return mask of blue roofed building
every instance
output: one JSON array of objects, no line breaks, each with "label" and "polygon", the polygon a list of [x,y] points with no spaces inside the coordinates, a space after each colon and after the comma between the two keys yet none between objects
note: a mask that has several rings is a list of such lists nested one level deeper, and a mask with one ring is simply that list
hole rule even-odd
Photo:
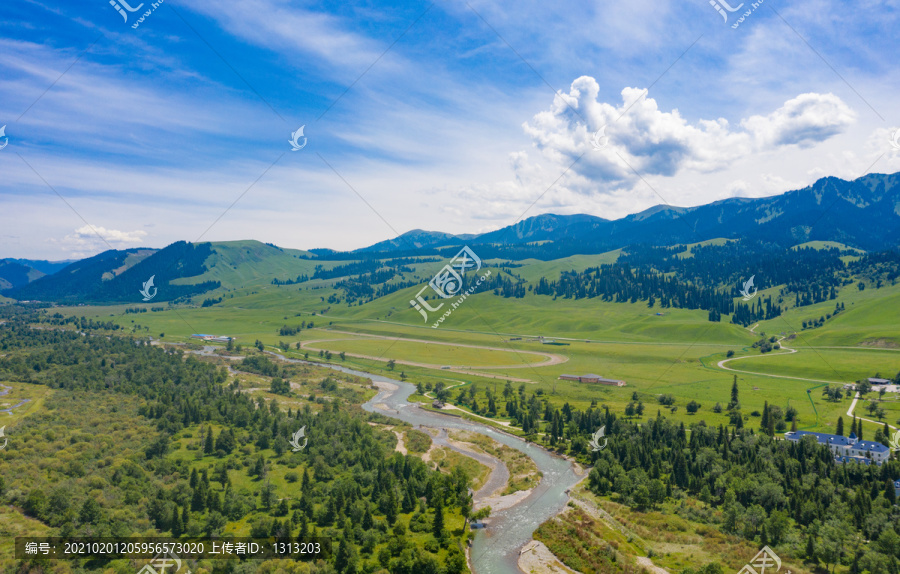
[{"label": "blue roofed building", "polygon": [[880,465],[889,458],[890,452],[889,448],[880,443],[869,441],[859,441],[855,434],[851,433],[848,437],[824,433],[805,431],[792,431],[785,433],[785,439],[796,442],[800,441],[805,436],[814,436],[819,444],[828,445],[830,449],[835,455],[835,463],[842,463],[854,461],[869,464],[873,463]]}]

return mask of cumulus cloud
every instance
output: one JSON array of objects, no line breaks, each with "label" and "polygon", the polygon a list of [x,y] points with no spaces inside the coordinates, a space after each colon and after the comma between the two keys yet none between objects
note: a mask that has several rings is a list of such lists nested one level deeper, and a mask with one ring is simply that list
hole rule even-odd
[{"label": "cumulus cloud", "polygon": [[[736,160],[750,155],[774,151],[789,146],[808,148],[843,132],[855,122],[856,114],[835,94],[805,93],[785,102],[783,106],[766,115],[755,115],[741,120],[738,126],[733,126],[724,118],[690,122],[676,110],[662,111],[654,99],[646,97],[646,90],[628,87],[621,91],[622,102],[616,105],[598,100],[600,88],[594,77],[582,76],[573,82],[568,93],[557,94],[550,109],[537,114],[522,126],[546,159],[561,166],[574,165],[565,183],[568,187],[585,193],[612,192],[633,186],[641,176],[671,177],[683,171],[707,173],[723,170]],[[602,127],[609,143],[598,151],[592,145],[592,137]],[[525,169],[525,162],[519,160],[517,169]]]},{"label": "cumulus cloud", "polygon": [[62,240],[51,239],[51,243],[57,243],[69,251],[71,256],[82,257],[112,248],[117,249],[125,248],[137,245],[143,242],[148,233],[142,230],[126,231],[105,228],[101,226],[85,225],[74,230],[74,232],[65,236]]},{"label": "cumulus cloud", "polygon": [[842,132],[855,121],[856,115],[840,98],[830,93],[826,94],[804,93],[790,100],[777,110],[766,116],[753,116],[742,121],[741,125],[755,138],[757,147],[764,149],[795,144],[802,148],[810,147]]}]

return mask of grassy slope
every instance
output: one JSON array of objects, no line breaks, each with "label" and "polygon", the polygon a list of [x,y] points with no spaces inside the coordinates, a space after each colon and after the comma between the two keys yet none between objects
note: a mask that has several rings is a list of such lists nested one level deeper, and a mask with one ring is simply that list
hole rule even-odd
[{"label": "grassy slope", "polygon": [[[530,390],[556,391],[551,401],[585,407],[595,400],[621,412],[635,390],[654,416],[658,393],[673,393],[681,406],[693,398],[704,406],[696,417],[685,414],[682,406],[673,416],[689,422],[701,417],[714,424],[725,423],[725,417],[708,411],[717,401],[726,404],[733,374],[715,367],[729,349],[741,356],[759,336],[731,323],[710,323],[702,310],[648,308],[645,303],[608,303],[597,300],[569,300],[528,294],[524,299],[506,299],[486,293],[471,296],[436,330],[408,305],[420,287],[408,288],[358,307],[326,303],[334,289],[270,285],[271,276],[311,275],[316,262],[296,258],[301,252],[280,251],[254,241],[216,244],[218,255],[208,274],[223,282],[224,300],[217,306],[123,316],[124,306],[62,309],[68,313],[106,318],[111,315],[128,329],[142,324],[153,337],[165,332],[167,340],[185,340],[193,332],[237,335],[239,343],[250,344],[257,339],[273,346],[276,342],[348,337],[348,331],[504,348],[513,356],[518,349],[556,353],[566,356],[569,361],[555,366],[497,370],[492,373],[537,382]],[[745,411],[759,410],[766,399],[785,408],[789,402],[800,410],[802,426],[816,421],[805,391],[814,383],[764,376],[778,374],[810,379],[847,380],[900,371],[900,351],[869,351],[860,343],[900,344],[900,335],[893,319],[900,316],[900,286],[858,289],[854,283],[840,290],[839,299],[847,309],[816,330],[801,330],[802,322],[834,311],[834,301],[786,311],[783,316],[761,323],[754,331],[770,334],[800,332],[790,346],[801,351],[793,355],[731,362],[731,367],[759,374],[738,374]],[[469,350],[453,362],[448,348],[410,343],[341,342],[333,348],[421,363],[463,365],[497,363],[486,350],[480,361]],[[512,272],[530,279],[614,261],[617,251],[601,255],[572,257],[550,262],[530,262]],[[504,382],[475,375],[400,366],[413,382],[477,383],[482,390]],[[628,381],[624,389],[557,381],[559,374],[591,372]],[[281,325],[299,325],[301,321],[314,321],[317,328],[340,329],[341,333],[316,329],[285,338],[278,335]],[[822,402],[815,396],[823,430],[847,405]],[[384,362],[348,358],[345,364],[373,372],[387,372]],[[567,346],[542,345],[535,341],[509,341],[510,337],[547,336]],[[442,263],[419,264],[417,275],[426,275]],[[519,355],[516,362],[532,363],[535,356]],[[855,349],[827,349],[836,345]],[[767,292],[777,298],[777,287]]]}]

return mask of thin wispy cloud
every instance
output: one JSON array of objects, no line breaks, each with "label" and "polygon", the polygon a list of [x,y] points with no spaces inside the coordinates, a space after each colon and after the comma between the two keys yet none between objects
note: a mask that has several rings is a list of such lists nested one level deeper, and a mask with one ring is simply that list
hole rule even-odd
[{"label": "thin wispy cloud", "polygon": [[[429,4],[345,6],[304,5],[278,0],[179,3],[184,21],[165,9],[134,31],[104,2],[84,9],[48,0],[0,7],[0,17],[15,23],[0,44],[0,125],[6,124],[11,146],[0,152],[0,225],[19,238],[13,256],[63,257],[63,242],[84,224],[14,154],[19,153],[91,223],[110,230],[153,230],[142,241],[156,247],[195,236],[196,229],[213,220],[289,147],[290,133],[305,124],[310,145],[272,168],[212,230],[210,239],[259,238],[300,249],[321,246],[349,249],[390,238],[392,232],[314,155],[319,152],[398,231],[420,228],[462,233],[502,227],[524,212],[588,213],[614,219],[662,202],[691,206],[727,197],[767,195],[806,185],[823,176],[855,177],[888,148],[885,135],[899,121],[893,96],[899,88],[891,41],[899,14],[891,2],[866,1],[854,7],[814,0],[779,7],[782,18],[764,10],[733,31],[707,3],[649,2],[572,6],[563,11],[534,1],[438,4],[410,28]],[[607,124],[608,150],[591,150],[592,133]],[[37,224],[19,216],[38,203],[47,217]],[[900,170],[900,154],[885,154],[880,171]],[[73,66],[73,61],[102,31],[102,39]],[[320,122],[312,121],[352,85]],[[12,121],[46,92],[19,122]]]}]

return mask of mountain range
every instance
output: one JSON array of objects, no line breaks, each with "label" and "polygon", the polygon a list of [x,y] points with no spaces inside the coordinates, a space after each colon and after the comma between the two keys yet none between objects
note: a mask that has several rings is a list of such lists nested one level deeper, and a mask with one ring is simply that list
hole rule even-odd
[{"label": "mountain range", "polygon": [[871,174],[852,181],[831,177],[823,178],[805,188],[763,198],[732,198],[690,208],[659,205],[614,221],[585,214],[571,215],[542,214],[489,233],[456,235],[442,232],[417,230],[348,253],[319,248],[304,252],[251,241],[191,244],[181,241],[162,249],[138,248],[108,251],[76,262],[54,262],[8,259],[0,260],[0,294],[14,299],[68,302],[133,301],[135,287],[154,276],[157,288],[164,288],[165,300],[183,299],[217,288],[233,276],[237,285],[246,275],[293,278],[299,271],[312,271],[315,262],[386,258],[413,255],[450,255],[463,244],[475,247],[480,257],[514,260],[533,258],[547,261],[577,254],[603,253],[638,243],[662,246],[692,243],[721,238],[759,240],[786,248],[811,241],[832,241],[866,251],[895,250],[900,242],[900,173],[890,174]]},{"label": "mountain range", "polygon": [[822,178],[810,186],[775,196],[759,198],[732,198],[689,208],[659,205],[617,220],[609,220],[589,215],[565,215],[543,214],[523,220],[505,228],[475,236],[460,236],[415,230],[388,241],[355,251],[362,254],[377,251],[408,251],[445,245],[488,245],[524,246],[538,242],[552,242],[529,248],[503,249],[496,254],[513,258],[531,257],[550,259],[581,253],[598,253],[638,243],[665,245],[697,242],[715,238],[734,238],[757,239],[788,246],[815,240],[835,241],[864,250],[875,251],[894,248],[900,243],[900,174],[871,174],[852,181],[832,177]]}]

